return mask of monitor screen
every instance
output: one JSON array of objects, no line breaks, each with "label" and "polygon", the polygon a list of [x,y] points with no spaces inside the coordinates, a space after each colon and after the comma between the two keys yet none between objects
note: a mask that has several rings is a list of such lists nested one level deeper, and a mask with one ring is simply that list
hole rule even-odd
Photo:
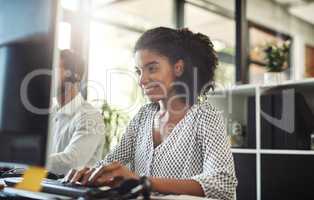
[{"label": "monitor screen", "polygon": [[57,1],[53,0],[1,0],[0,13],[0,163],[5,164],[10,163],[34,165],[45,165],[48,133],[51,79],[55,53],[55,32],[57,13]]},{"label": "monitor screen", "polygon": [[46,37],[51,31],[54,18],[55,12],[53,8],[53,4],[55,4],[55,1],[47,0],[0,0],[0,46],[12,43],[21,42],[28,40],[37,40],[41,37]]}]

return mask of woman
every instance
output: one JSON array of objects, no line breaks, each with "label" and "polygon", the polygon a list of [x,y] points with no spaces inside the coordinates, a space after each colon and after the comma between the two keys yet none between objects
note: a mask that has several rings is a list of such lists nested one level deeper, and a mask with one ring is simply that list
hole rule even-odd
[{"label": "woman", "polygon": [[131,121],[119,145],[98,164],[97,169],[85,168],[77,172],[73,171],[69,174],[67,179],[73,182],[79,181],[83,184],[102,185],[110,185],[114,183],[116,177],[131,178],[137,179],[141,176],[147,176],[151,182],[153,191],[164,193],[187,194],[222,199],[234,199],[237,182],[234,171],[234,165],[229,143],[226,136],[222,117],[216,109],[207,102],[197,103],[197,97],[211,85],[217,63],[217,58],[211,42],[208,37],[199,33],[195,34],[187,29],[175,30],[163,27],[159,27],[145,32],[138,40],[134,48],[135,56],[136,70],[139,76],[139,85],[150,100],[150,104],[143,106],[137,114]]}]

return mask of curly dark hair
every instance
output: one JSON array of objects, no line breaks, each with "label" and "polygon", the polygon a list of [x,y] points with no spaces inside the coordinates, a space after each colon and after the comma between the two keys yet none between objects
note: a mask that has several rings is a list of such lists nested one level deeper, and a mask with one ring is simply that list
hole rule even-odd
[{"label": "curly dark hair", "polygon": [[[200,33],[194,33],[186,28],[182,29],[174,29],[163,27],[160,27],[152,29],[145,32],[137,41],[134,48],[134,53],[139,50],[147,49],[155,52],[168,58],[170,63],[174,65],[178,60],[183,60],[184,64],[184,69],[183,73],[176,81],[187,84],[190,93],[189,99],[185,99],[191,104],[195,103],[199,95],[204,93],[213,86],[214,73],[218,62],[217,56],[212,43],[208,36]],[[175,86],[176,94],[184,94],[185,91],[183,87]]]}]

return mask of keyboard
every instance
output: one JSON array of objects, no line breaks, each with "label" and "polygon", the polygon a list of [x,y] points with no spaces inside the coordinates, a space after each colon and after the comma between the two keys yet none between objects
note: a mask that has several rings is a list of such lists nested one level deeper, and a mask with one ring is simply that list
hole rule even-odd
[{"label": "keyboard", "polygon": [[[0,167],[0,178],[17,177],[22,177],[26,168],[12,168],[4,167]],[[55,174],[50,172],[48,172],[47,177],[49,179],[54,179],[54,180],[63,178],[65,176]]]},{"label": "keyboard", "polygon": [[[111,188],[109,187],[88,187],[70,183],[64,183],[58,180],[56,180],[46,179],[42,181],[42,188],[41,192],[59,195],[73,197],[75,198],[80,197],[86,197],[91,196],[96,193],[109,190]],[[16,177],[12,178],[5,178],[4,181],[6,185],[10,187],[14,187],[15,185],[16,184],[22,181],[22,177]]]},{"label": "keyboard", "polygon": [[15,194],[9,193],[3,192],[5,191],[0,191],[0,200],[14,200],[20,198]]}]

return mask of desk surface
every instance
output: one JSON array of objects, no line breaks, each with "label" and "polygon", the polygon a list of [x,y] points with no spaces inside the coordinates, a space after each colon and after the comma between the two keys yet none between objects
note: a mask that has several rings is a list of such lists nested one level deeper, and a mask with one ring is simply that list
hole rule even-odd
[{"label": "desk surface", "polygon": [[[64,200],[72,199],[69,197],[63,196],[45,193],[39,192],[33,192],[21,190],[13,188],[6,187],[4,190],[5,192],[9,192],[15,194],[16,194],[30,198],[38,199],[42,200],[46,200],[56,198]],[[154,200],[206,200],[213,200],[215,199],[211,199],[198,197],[186,195],[167,195],[163,196],[151,196],[151,199]],[[4,184],[4,183],[2,179],[0,179],[0,184]],[[140,199],[142,198],[137,198]]]}]

